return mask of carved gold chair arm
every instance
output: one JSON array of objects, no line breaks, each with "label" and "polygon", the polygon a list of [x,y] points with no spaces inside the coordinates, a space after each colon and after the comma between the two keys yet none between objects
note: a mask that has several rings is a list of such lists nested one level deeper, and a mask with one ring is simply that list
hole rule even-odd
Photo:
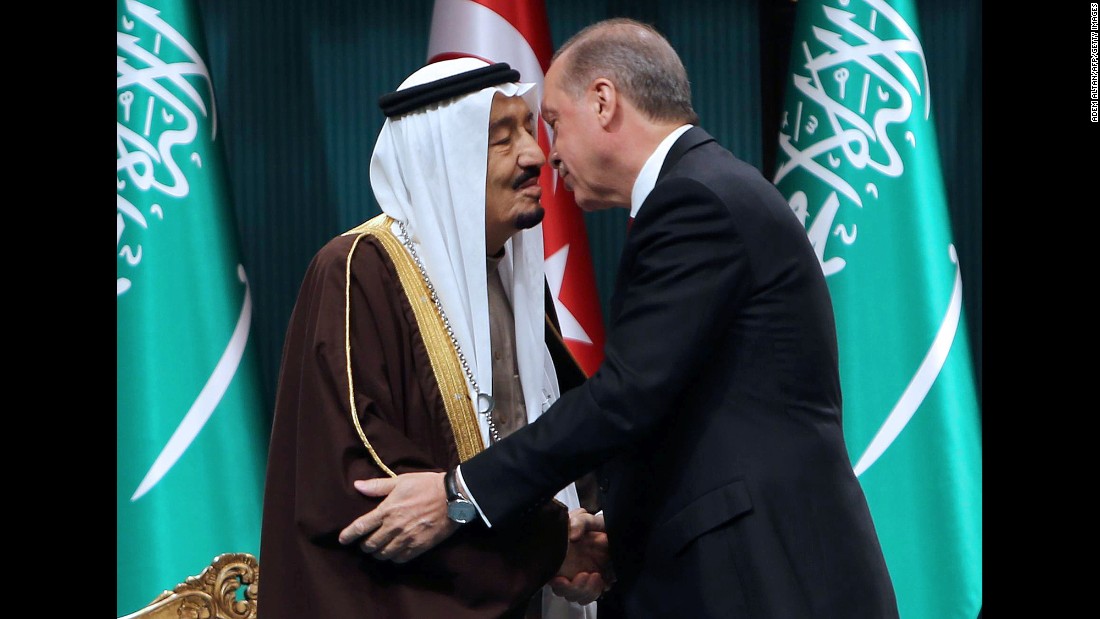
[{"label": "carved gold chair arm", "polygon": [[[199,575],[189,577],[170,591],[165,591],[143,608],[118,619],[256,619],[259,569],[257,558],[248,553],[226,553],[217,556]],[[238,599],[238,593],[243,586],[243,600]]]}]

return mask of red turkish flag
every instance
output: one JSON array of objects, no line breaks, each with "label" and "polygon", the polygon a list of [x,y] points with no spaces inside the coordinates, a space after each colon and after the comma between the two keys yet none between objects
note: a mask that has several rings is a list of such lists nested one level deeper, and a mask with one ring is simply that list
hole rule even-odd
[{"label": "red turkish flag", "polygon": [[[435,0],[427,60],[433,62],[450,58],[472,56],[491,62],[505,62],[519,71],[522,81],[537,84],[541,96],[544,76],[553,52],[544,0]],[[604,330],[583,214],[552,168],[546,165],[539,180],[543,190],[542,203],[546,210],[543,226],[546,274],[566,344],[587,375],[591,376],[603,360]],[[538,140],[545,153],[549,153],[549,128],[540,118]]]}]

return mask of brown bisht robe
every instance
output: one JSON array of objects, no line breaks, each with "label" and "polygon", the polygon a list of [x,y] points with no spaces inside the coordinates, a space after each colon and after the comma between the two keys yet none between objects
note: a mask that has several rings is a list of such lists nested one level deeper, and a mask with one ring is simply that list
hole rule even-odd
[{"label": "brown bisht robe", "polygon": [[[443,471],[482,449],[475,416],[466,394],[466,379],[417,268],[388,229],[384,214],[325,244],[309,265],[287,330],[275,407],[265,491],[260,554],[262,577],[257,608],[262,619],[443,618],[452,619],[521,616],[529,599],[556,573],[566,553],[568,521],[565,506],[552,500],[514,524],[487,528],[478,517],[433,549],[405,564],[377,560],[363,553],[356,544],[344,546],[337,541],[338,532],[381,501],[356,492],[352,481],[414,471]],[[562,391],[585,378],[555,334],[552,312],[547,321],[548,345],[556,359]],[[347,345],[354,389],[354,419],[349,391]],[[345,296],[349,252],[351,280]],[[351,333],[345,339],[345,315]]]}]

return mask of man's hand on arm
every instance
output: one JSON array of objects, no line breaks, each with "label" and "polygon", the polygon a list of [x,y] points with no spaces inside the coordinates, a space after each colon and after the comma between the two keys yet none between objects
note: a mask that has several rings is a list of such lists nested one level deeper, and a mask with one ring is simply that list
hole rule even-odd
[{"label": "man's hand on arm", "polygon": [[420,472],[400,474],[396,478],[361,480],[354,482],[355,488],[364,495],[374,497],[385,497],[377,508],[360,516],[341,531],[338,538],[340,543],[347,545],[358,541],[361,549],[377,559],[405,563],[440,543],[456,531],[461,525],[449,519],[447,513],[447,499],[443,482],[444,473]]},{"label": "man's hand on arm", "polygon": [[595,601],[615,580],[610,565],[607,541],[602,514],[592,515],[581,507],[570,512],[569,545],[565,559],[558,573],[550,582],[551,587],[555,594],[570,601],[585,604]]}]

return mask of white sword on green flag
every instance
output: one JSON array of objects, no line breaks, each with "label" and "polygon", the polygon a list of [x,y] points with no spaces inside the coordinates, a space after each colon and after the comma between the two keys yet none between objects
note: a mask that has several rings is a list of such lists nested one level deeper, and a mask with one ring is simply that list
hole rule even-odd
[{"label": "white sword on green flag", "polygon": [[214,411],[235,375],[247,344],[251,322],[251,301],[246,274],[242,264],[237,266],[237,274],[245,289],[242,309],[230,340],[214,370],[178,427],[162,450],[130,499],[136,501],[156,484],[172,467],[198,434]]}]

